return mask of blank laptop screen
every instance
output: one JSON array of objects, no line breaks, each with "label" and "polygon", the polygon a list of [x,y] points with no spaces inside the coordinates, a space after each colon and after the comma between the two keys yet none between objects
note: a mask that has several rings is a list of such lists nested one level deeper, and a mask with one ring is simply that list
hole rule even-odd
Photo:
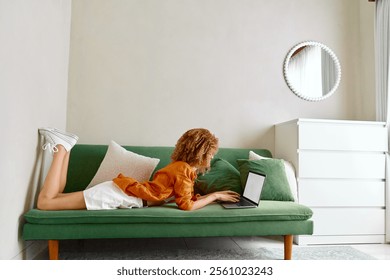
[{"label": "blank laptop screen", "polygon": [[243,195],[246,198],[257,204],[259,202],[262,189],[265,180],[265,176],[260,174],[249,172],[248,176]]}]

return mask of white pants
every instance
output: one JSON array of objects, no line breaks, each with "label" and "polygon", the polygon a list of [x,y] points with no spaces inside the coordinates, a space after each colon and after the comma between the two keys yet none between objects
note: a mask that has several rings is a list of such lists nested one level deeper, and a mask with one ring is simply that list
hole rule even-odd
[{"label": "white pants", "polygon": [[113,181],[107,181],[87,189],[83,191],[85,203],[88,210],[102,210],[107,209],[128,208],[132,208],[134,207],[139,208],[143,208],[143,203],[142,199],[132,196],[130,196],[125,193],[119,188],[115,184]]}]

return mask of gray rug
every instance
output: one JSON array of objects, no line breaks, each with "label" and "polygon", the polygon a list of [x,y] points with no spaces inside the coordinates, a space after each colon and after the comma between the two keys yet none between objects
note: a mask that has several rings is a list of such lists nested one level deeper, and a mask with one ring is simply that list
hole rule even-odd
[{"label": "gray rug", "polygon": [[[158,248],[134,248],[114,246],[110,246],[110,243],[106,244],[94,244],[97,246],[86,245],[82,243],[63,242],[60,246],[60,259],[65,260],[282,260],[284,257],[283,248],[277,248],[236,249],[180,249]],[[375,258],[350,246],[332,246],[310,247],[294,246],[293,251],[293,260],[374,260]]]}]

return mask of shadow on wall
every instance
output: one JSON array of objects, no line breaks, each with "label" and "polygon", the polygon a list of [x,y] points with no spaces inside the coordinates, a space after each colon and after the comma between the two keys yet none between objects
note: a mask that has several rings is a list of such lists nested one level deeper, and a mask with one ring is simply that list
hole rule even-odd
[{"label": "shadow on wall", "polygon": [[42,148],[43,143],[41,137],[38,135],[36,151],[35,156],[36,160],[31,173],[29,182],[28,186],[28,190],[25,197],[24,209],[23,213],[19,218],[18,240],[21,247],[26,249],[22,251],[23,259],[28,259],[28,251],[26,247],[35,246],[31,244],[28,246],[25,245],[27,244],[22,238],[23,227],[25,222],[23,215],[24,213],[33,208],[36,207],[37,199],[39,194],[40,188],[42,185],[47,172],[47,167],[51,162],[52,157],[49,152],[44,151]]}]

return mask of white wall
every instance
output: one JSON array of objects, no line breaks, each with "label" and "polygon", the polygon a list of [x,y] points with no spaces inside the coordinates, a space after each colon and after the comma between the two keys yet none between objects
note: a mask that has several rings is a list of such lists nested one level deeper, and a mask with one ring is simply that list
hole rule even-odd
[{"label": "white wall", "polygon": [[[79,135],[82,143],[107,143],[111,138],[122,144],[149,145],[174,145],[178,137],[186,130],[193,127],[207,127],[216,133],[224,147],[263,147],[273,150],[274,135],[273,124],[298,117],[315,118],[356,119],[374,120],[375,116],[374,68],[372,63],[364,63],[373,56],[373,13],[375,4],[360,0],[274,0],[163,0],[124,1],[82,0],[72,3],[72,22],[69,83],[68,128]],[[327,45],[338,55],[342,68],[342,80],[338,91],[329,99],[319,102],[307,102],[296,97],[289,89],[284,81],[282,67],[286,54],[296,44],[306,40],[317,40]]]},{"label": "white wall", "polygon": [[[112,138],[121,143],[143,145],[172,145],[184,130],[196,126],[208,127],[220,137],[222,147],[263,147],[273,149],[273,124],[298,117],[361,119],[375,120],[374,68],[373,63],[373,3],[353,0],[240,0],[114,0],[110,1],[94,0],[42,0],[38,1],[0,0],[0,131],[0,177],[1,181],[0,210],[1,229],[0,238],[0,259],[30,258],[37,243],[24,243],[21,239],[22,214],[33,205],[40,174],[40,147],[37,129],[41,126],[67,127],[80,135],[83,143],[106,143]],[[283,80],[282,67],[285,56],[290,48],[303,40],[319,40],[333,49],[340,59],[343,72],[342,81],[338,92],[326,101],[315,103],[300,100],[291,93]],[[69,59],[69,44],[71,40],[71,55]],[[68,59],[70,64],[68,85]]]},{"label": "white wall", "polygon": [[21,233],[23,221],[22,214],[32,207],[34,201],[40,168],[39,156],[40,152],[38,132],[38,126],[56,126],[66,128],[66,112],[70,25],[71,0],[46,0],[34,1],[12,0],[0,0],[0,129],[1,133],[0,142],[0,177],[1,181],[0,190],[0,222],[1,226],[0,237],[0,259],[18,259],[26,257],[27,252],[38,247],[33,243],[24,243],[21,239]]},{"label": "white wall", "polygon": [[376,108],[375,81],[375,49],[374,40],[375,42],[374,34],[375,24],[374,26],[375,18],[375,3],[364,0],[360,0],[360,11],[359,15],[360,19],[360,51],[359,55],[361,59],[359,67],[360,76],[359,77],[359,92],[357,93],[359,96],[356,109],[357,113],[357,118],[372,120],[376,120]]}]

